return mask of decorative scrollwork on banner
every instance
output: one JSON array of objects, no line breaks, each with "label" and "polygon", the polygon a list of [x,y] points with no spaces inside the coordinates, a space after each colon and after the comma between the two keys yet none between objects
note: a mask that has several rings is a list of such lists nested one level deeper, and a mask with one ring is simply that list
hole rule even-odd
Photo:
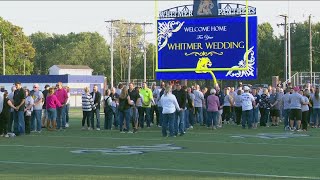
[{"label": "decorative scrollwork on banner", "polygon": [[184,23],[185,22],[173,21],[170,21],[166,22],[158,22],[158,51],[159,51],[167,45],[168,41],[169,38],[172,37],[173,33],[178,32],[182,27]]},{"label": "decorative scrollwork on banner", "polygon": [[[246,60],[245,60],[248,55],[248,63],[249,69],[247,70],[238,70],[238,71],[233,73],[233,71],[232,70],[227,72],[226,76],[235,77],[245,77],[254,76],[254,66],[255,62],[254,51],[253,52],[254,46],[252,46],[244,55],[242,60],[239,61],[238,66],[234,66],[231,68],[246,68]],[[250,59],[249,57],[250,54]]]},{"label": "decorative scrollwork on banner", "polygon": [[204,52],[197,52],[185,53],[185,56],[191,56],[189,55],[200,56],[208,56],[219,55],[219,56],[223,55],[223,52],[219,52],[221,53],[214,51],[208,52],[202,51]]}]

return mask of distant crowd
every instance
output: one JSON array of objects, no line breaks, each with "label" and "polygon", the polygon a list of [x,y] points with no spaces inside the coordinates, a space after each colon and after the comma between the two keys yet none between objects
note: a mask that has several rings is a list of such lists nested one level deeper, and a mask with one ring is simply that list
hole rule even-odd
[{"label": "distant crowd", "polygon": [[[190,87],[162,82],[159,86],[153,85],[149,88],[146,83],[142,83],[140,88],[131,83],[127,86],[120,84],[115,88],[107,89],[103,93],[98,91],[98,86],[94,85],[92,91],[86,86],[82,95],[82,130],[106,130],[117,129],[122,133],[136,133],[145,127],[149,128],[154,125],[162,129],[162,136],[174,137],[183,135],[197,124],[212,129],[220,128],[225,124],[239,125],[244,129],[255,129],[259,126],[279,126],[280,121],[284,121],[284,130],[297,131],[307,131],[309,125],[314,128],[319,127],[320,105],[319,88],[308,86],[283,89],[282,87],[254,88],[240,85],[237,89],[233,87],[225,87],[222,91],[218,85],[213,88],[201,88],[196,84]],[[6,137],[27,134],[31,132],[41,132],[44,127],[49,131],[65,129],[69,127],[70,92],[68,87],[63,87],[62,83],[58,82],[55,87],[45,86],[43,92],[36,83],[31,90],[22,87],[20,82],[16,82],[9,92],[0,93],[0,135]],[[100,114],[104,114],[104,122],[101,128]]]}]

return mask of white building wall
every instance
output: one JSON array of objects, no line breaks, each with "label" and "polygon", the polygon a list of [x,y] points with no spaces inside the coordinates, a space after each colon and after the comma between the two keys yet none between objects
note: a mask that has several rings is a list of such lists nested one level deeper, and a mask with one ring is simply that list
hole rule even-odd
[{"label": "white building wall", "polygon": [[67,75],[65,74],[74,75],[90,75],[91,77],[93,70],[91,69],[61,69],[57,66],[55,65],[49,68],[49,75]]},{"label": "white building wall", "polygon": [[59,71],[58,69],[58,74],[56,75],[67,75],[65,74],[74,75],[90,75],[91,77],[92,73],[92,70],[88,69],[60,69]]}]

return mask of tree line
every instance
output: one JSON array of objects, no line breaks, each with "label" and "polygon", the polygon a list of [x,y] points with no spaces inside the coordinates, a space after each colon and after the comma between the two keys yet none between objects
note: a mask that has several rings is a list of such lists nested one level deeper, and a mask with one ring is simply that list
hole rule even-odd
[{"label": "tree line", "polygon": [[[0,17],[0,27],[1,41],[5,38],[6,64],[6,75],[23,74],[23,68],[25,63],[25,74],[39,74],[43,75],[48,74],[48,68],[55,64],[87,65],[93,69],[93,75],[104,75],[110,81],[110,44],[107,43],[103,36],[96,32],[87,32],[63,34],[52,34],[44,32],[37,32],[28,36],[24,34],[22,28],[11,23]],[[276,36],[270,23],[263,23],[258,25],[258,79],[249,83],[271,83],[271,76],[279,76],[282,81],[284,78],[284,36]],[[305,71],[309,71],[309,25],[307,21],[291,25],[291,32],[292,72]],[[119,82],[124,79],[127,79],[129,52],[130,47],[129,42],[128,25],[124,24],[125,20],[115,23],[114,44],[114,78],[115,82]],[[143,59],[144,55],[143,50],[143,31],[141,25],[132,25],[132,44],[131,48],[132,56],[132,62],[131,79],[143,79]],[[320,23],[312,24],[313,48],[313,71],[320,69]],[[147,43],[146,48],[147,56],[147,79],[154,79],[155,57],[155,45],[151,43]],[[2,74],[3,66],[0,66],[0,74]],[[0,49],[2,53],[3,46],[1,42]],[[4,54],[0,53],[1,60]]]}]

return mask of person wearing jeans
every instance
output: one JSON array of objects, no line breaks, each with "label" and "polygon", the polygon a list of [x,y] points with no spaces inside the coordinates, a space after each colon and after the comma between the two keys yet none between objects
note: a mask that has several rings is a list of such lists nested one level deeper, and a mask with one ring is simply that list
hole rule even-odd
[{"label": "person wearing jeans", "polygon": [[13,115],[14,123],[14,132],[17,136],[25,133],[25,124],[24,117],[25,99],[25,94],[24,90],[21,86],[21,83],[19,82],[15,82],[16,89],[14,92],[13,101],[14,99],[14,105],[16,108],[14,111]]},{"label": "person wearing jeans", "polygon": [[[25,93],[26,97],[25,102],[24,117],[25,123],[25,132],[26,134],[30,134],[31,130],[29,129],[31,129],[30,124],[32,112],[33,110],[34,100],[30,94],[30,90],[29,89],[25,89]],[[41,118],[40,121],[41,123]],[[41,129],[41,126],[40,127]]]},{"label": "person wearing jeans", "polygon": [[34,84],[33,87],[34,92],[32,96],[34,100],[33,110],[31,118],[31,131],[34,131],[41,132],[42,126],[42,118],[43,94],[39,89],[39,84]]},{"label": "person wearing jeans", "polygon": [[70,88],[67,86],[66,88],[68,100],[66,101],[65,114],[66,121],[66,125],[65,125],[67,129],[70,125],[69,124],[69,116],[70,102],[70,98],[71,94],[70,92]]},{"label": "person wearing jeans", "polygon": [[312,98],[313,106],[313,123],[312,128],[316,128],[319,127],[320,113],[320,92],[319,87],[317,87],[314,94]]},{"label": "person wearing jeans", "polygon": [[171,137],[175,137],[174,123],[175,119],[175,111],[179,111],[181,110],[178,103],[176,96],[173,95],[171,91],[171,86],[169,85],[167,85],[165,89],[164,93],[160,100],[162,102],[160,102],[162,106],[163,110],[162,111],[163,116],[162,127],[162,135],[163,137],[167,137],[167,129],[169,126],[169,136]]},{"label": "person wearing jeans", "polygon": [[57,98],[62,106],[57,108],[57,121],[56,119],[57,125],[57,129],[61,129],[60,128],[64,129],[66,128],[65,124],[66,126],[65,110],[66,106],[65,106],[68,99],[67,91],[63,88],[62,83],[63,82],[58,82],[56,86],[57,90],[56,89],[55,94]]},{"label": "person wearing jeans", "polygon": [[247,124],[249,129],[252,128],[252,122],[253,110],[252,112],[254,105],[255,107],[255,100],[252,94],[249,93],[250,88],[247,86],[244,87],[244,92],[241,96],[242,110],[242,128],[245,129]]},{"label": "person wearing jeans", "polygon": [[197,121],[201,126],[203,123],[203,112],[202,107],[204,99],[204,95],[203,94],[200,90],[200,86],[198,85],[196,85],[196,88],[193,92],[194,96],[195,96],[194,102],[195,112],[195,116]]},{"label": "person wearing jeans", "polygon": [[96,130],[100,131],[100,108],[101,94],[98,90],[98,86],[96,85],[94,85],[93,88],[93,92],[90,93],[94,101],[95,109],[92,110],[91,122],[91,126],[94,130],[95,127],[94,126],[94,116],[96,116],[97,123],[96,126]]},{"label": "person wearing jeans", "polygon": [[175,120],[174,125],[175,133],[176,137],[179,133],[181,136],[185,134],[185,127],[184,129],[185,123],[185,112],[187,97],[187,92],[183,89],[182,89],[180,84],[176,84],[176,90],[173,91],[172,94],[175,95],[176,98],[180,108],[181,108],[180,111],[176,111],[175,116]]},{"label": "person wearing jeans", "polygon": [[[124,86],[119,97],[119,108],[120,126],[120,132],[127,132],[131,133],[130,128],[130,112],[131,110],[130,105],[134,105],[134,102],[131,100],[129,95],[128,94],[128,88]],[[125,124],[126,128],[124,130],[123,125],[124,125],[124,121],[125,119]]]},{"label": "person wearing jeans", "polygon": [[212,129],[216,129],[218,124],[217,120],[217,116],[218,112],[220,106],[219,97],[214,94],[216,94],[216,90],[215,89],[211,89],[210,91],[210,95],[207,98],[207,106],[208,118],[209,116],[207,123],[207,127],[212,127]]}]

